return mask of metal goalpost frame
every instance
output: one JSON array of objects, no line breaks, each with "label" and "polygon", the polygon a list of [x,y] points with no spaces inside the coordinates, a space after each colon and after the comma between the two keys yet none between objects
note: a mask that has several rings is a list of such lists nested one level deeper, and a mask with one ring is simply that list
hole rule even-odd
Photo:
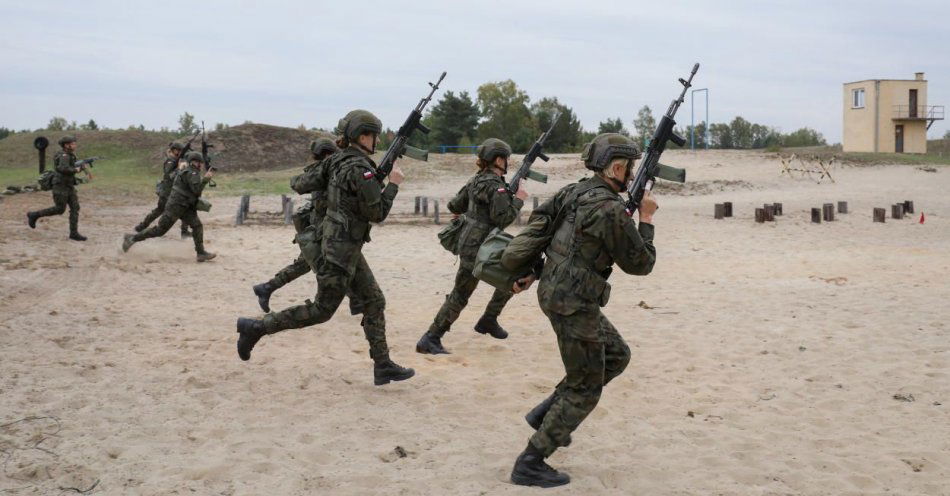
[{"label": "metal goalpost frame", "polygon": [[709,88],[699,88],[691,91],[691,118],[690,141],[691,150],[695,150],[695,114],[694,110],[695,104],[695,94],[698,92],[705,92],[705,114],[704,137],[705,149],[708,150],[709,146],[709,129],[710,125],[709,120]]}]

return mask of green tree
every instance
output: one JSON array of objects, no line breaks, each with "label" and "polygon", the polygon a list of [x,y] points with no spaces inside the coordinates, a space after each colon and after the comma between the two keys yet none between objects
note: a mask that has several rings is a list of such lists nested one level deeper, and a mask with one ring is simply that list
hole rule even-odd
[{"label": "green tree", "polygon": [[64,131],[68,126],[68,122],[65,118],[61,117],[52,117],[49,122],[46,129],[50,131]]},{"label": "green tree", "polygon": [[637,118],[633,122],[634,128],[636,132],[636,141],[639,143],[646,143],[652,136],[656,127],[656,121],[649,106],[644,105],[638,112]]},{"label": "green tree", "polygon": [[479,115],[478,107],[467,92],[463,91],[457,96],[451,91],[447,91],[437,103],[430,110],[428,116],[431,122],[431,132],[428,140],[434,145],[442,145],[457,146],[465,137],[470,141],[476,137]]},{"label": "green tree", "polygon": [[583,129],[576,115],[571,108],[560,103],[556,97],[545,97],[531,106],[531,111],[535,121],[542,132],[547,130],[551,125],[555,112],[560,112],[559,120],[552,130],[545,143],[544,150],[554,153],[577,151],[583,146]]},{"label": "green tree", "polygon": [[950,130],[947,130],[944,135],[943,138],[944,139],[950,139]]},{"label": "green tree", "polygon": [[710,125],[710,146],[714,148],[726,149],[735,148],[731,128],[728,124],[720,123],[715,123]]},{"label": "green tree", "polygon": [[598,134],[609,133],[617,133],[629,136],[629,131],[624,127],[622,119],[619,117],[615,119],[608,119],[599,123]]},{"label": "green tree", "polygon": [[200,129],[197,124],[193,115],[187,112],[186,112],[180,116],[178,120],[179,126],[178,134],[185,135],[193,134]]},{"label": "green tree", "polygon": [[4,139],[10,135],[15,133],[15,131],[4,127],[0,127],[0,139]]},{"label": "green tree", "polygon": [[532,116],[528,106],[529,98],[525,92],[517,87],[514,81],[510,80],[485,83],[478,88],[477,99],[479,110],[484,120],[478,126],[477,133],[479,141],[492,137],[501,139],[510,144],[515,153],[524,153],[539,133],[537,125]]},{"label": "green tree", "polygon": [[740,116],[736,116],[729,125],[731,133],[733,145],[733,148],[747,149],[752,148],[753,142],[752,124]]},{"label": "green tree", "polygon": [[99,127],[96,122],[92,119],[90,119],[87,123],[80,125],[80,129],[85,130],[93,131],[99,129]]},{"label": "green tree", "polygon": [[822,134],[817,131],[807,127],[803,127],[795,131],[784,136],[782,145],[787,147],[810,146],[822,146],[827,144],[827,143]]}]

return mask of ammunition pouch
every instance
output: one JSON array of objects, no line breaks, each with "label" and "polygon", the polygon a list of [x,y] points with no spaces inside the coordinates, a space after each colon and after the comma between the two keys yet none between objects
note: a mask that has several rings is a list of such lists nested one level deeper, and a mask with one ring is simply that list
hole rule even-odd
[{"label": "ammunition pouch", "polygon": [[460,216],[455,218],[444,228],[437,234],[442,247],[454,255],[459,255],[459,244],[460,236],[465,226],[465,216]]},{"label": "ammunition pouch", "polygon": [[39,186],[42,191],[50,191],[53,187],[53,181],[55,174],[55,172],[51,170],[47,170],[42,173],[39,177],[37,181]]},{"label": "ammunition pouch", "polygon": [[211,210],[212,204],[208,201],[202,198],[199,198],[196,203],[195,208],[198,211],[208,212]]}]

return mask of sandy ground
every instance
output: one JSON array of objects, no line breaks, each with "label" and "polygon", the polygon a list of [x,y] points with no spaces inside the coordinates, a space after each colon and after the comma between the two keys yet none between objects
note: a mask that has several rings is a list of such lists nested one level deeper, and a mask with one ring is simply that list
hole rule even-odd
[{"label": "sandy ground", "polygon": [[[93,198],[82,194],[82,230],[91,240],[83,244],[66,241],[66,216],[44,219],[34,232],[24,226],[24,211],[50,202],[46,192],[4,198],[0,211],[0,494],[76,494],[70,487],[98,494],[538,494],[507,482],[512,463],[531,433],[521,416],[547,394],[563,373],[552,330],[537,306],[534,290],[513,300],[501,319],[512,337],[499,342],[470,330],[491,293],[481,287],[445,342],[453,354],[436,358],[415,354],[414,345],[449,290],[456,266],[436,240],[437,227],[410,215],[413,195],[447,198],[466,180],[461,167],[411,164],[392,222],[375,229],[365,252],[388,299],[389,339],[394,359],[418,371],[413,380],[375,388],[359,320],[343,308],[330,323],[263,339],[247,364],[235,354],[235,318],[261,315],[250,288],[296,257],[291,227],[265,221],[232,227],[236,198],[215,198],[213,213],[204,215],[208,248],[220,254],[213,263],[195,264],[192,245],[169,236],[137,245],[123,257],[120,239],[151,206],[151,199]],[[657,225],[658,263],[648,278],[614,274],[613,299],[604,311],[630,343],[634,357],[626,372],[607,388],[598,408],[574,435],[574,445],[555,454],[549,463],[570,473],[574,482],[549,494],[950,494],[950,278],[950,171],[924,172],[911,167],[836,168],[834,184],[779,176],[779,162],[763,154],[732,152],[669,152],[664,162],[689,168],[689,195],[661,194]],[[552,183],[531,188],[544,196],[583,172],[574,158],[557,156],[548,166]],[[310,274],[280,290],[271,302],[277,309],[313,296],[315,282]],[[913,199],[918,213],[911,219],[871,223],[871,208]],[[809,208],[840,199],[848,201],[852,213],[820,225],[809,224]],[[785,214],[774,223],[754,224],[751,209],[765,202],[783,202]],[[713,220],[713,203],[733,200],[736,218]],[[252,210],[277,210],[279,198],[253,199]]]}]

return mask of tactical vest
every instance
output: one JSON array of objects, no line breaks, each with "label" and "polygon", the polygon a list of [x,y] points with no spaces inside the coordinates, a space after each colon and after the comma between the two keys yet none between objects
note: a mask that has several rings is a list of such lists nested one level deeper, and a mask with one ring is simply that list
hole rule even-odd
[{"label": "tactical vest", "polygon": [[[594,259],[586,259],[578,253],[583,237],[582,229],[583,219],[579,217],[599,207],[603,202],[614,200],[616,196],[606,185],[596,184],[589,180],[580,184],[563,205],[562,220],[557,226],[551,242],[545,253],[550,261],[556,264],[571,262],[575,265],[592,271],[606,278],[609,274],[613,261],[610,255],[601,249]],[[579,208],[581,203],[585,204],[583,209]]]},{"label": "tactical vest", "polygon": [[60,149],[54,156],[54,174],[52,182],[53,187],[60,186],[64,186],[71,187],[77,184],[77,182],[74,174],[65,174],[59,171],[57,167],[64,162],[70,166],[74,166],[76,160],[75,156]]},{"label": "tactical vest", "polygon": [[479,187],[483,183],[493,181],[493,178],[487,176],[488,173],[479,173],[470,180],[466,186],[468,198],[468,208],[465,215],[469,220],[479,224],[482,224],[486,231],[493,227],[505,227],[493,225],[490,212],[491,206],[490,201],[486,203],[481,203],[476,200],[476,193]]},{"label": "tactical vest", "polygon": [[200,196],[191,191],[190,187],[183,184],[189,174],[193,172],[200,175],[200,171],[189,166],[189,167],[178,171],[175,176],[172,189],[172,192],[177,194],[176,197],[185,199],[189,205],[194,206],[197,202]]},{"label": "tactical vest", "polygon": [[341,153],[331,157],[331,163],[328,171],[329,181],[328,188],[326,193],[327,205],[325,216],[345,226],[354,240],[369,241],[370,222],[357,217],[359,198],[351,192],[345,190],[341,183],[344,179],[342,176],[345,171],[347,164],[352,162],[355,168],[357,162],[365,161],[372,163],[370,159],[348,148]]}]

